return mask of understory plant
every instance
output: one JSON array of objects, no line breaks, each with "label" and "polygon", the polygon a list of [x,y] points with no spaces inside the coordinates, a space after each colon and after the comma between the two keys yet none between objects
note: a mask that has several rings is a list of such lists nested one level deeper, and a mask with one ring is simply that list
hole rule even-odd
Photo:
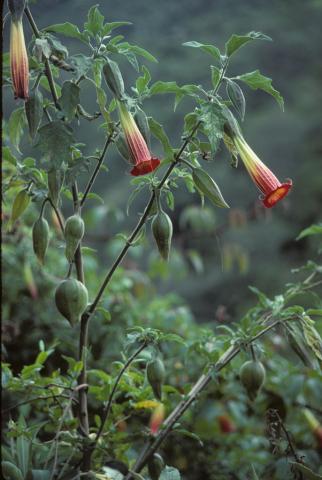
[{"label": "understory plant", "polygon": [[[153,81],[147,67],[138,63],[140,58],[156,63],[155,57],[142,47],[129,43],[116,31],[130,22],[107,22],[97,6],[91,7],[82,29],[70,22],[39,27],[34,13],[24,0],[8,0],[7,28],[10,21],[10,54],[4,53],[4,83],[18,103],[3,126],[3,198],[5,294],[3,367],[4,413],[3,477],[9,480],[69,480],[78,478],[176,480],[181,478],[244,479],[321,478],[321,380],[322,342],[314,321],[322,319],[320,292],[322,267],[312,261],[297,269],[283,291],[272,298],[252,286],[258,302],[232,325],[200,326],[175,293],[158,296],[148,274],[124,266],[123,262],[128,253],[153,241],[161,262],[174,262],[171,246],[175,235],[171,217],[178,187],[218,208],[229,209],[229,200],[216,182],[215,160],[220,144],[228,149],[232,162],[227,168],[241,169],[259,189],[262,208],[273,208],[290,193],[293,180],[280,181],[248,144],[242,131],[246,108],[243,86],[268,92],[283,110],[283,97],[259,70],[230,77],[229,68],[240,50],[252,42],[270,42],[268,35],[258,32],[230,36],[222,52],[215,46],[189,40],[184,46],[209,57],[209,85],[179,85],[174,81]],[[120,232],[114,260],[103,273],[100,254],[87,245],[91,233],[90,199],[104,202],[95,190],[96,177],[106,174],[108,153],[113,147],[125,161],[127,211],[134,228],[126,235]],[[149,114],[146,104],[157,95],[174,95],[174,109],[188,97],[194,106],[182,119],[182,134],[174,147],[160,122]],[[91,152],[78,135],[78,128],[86,122],[96,123],[102,145]],[[134,86],[122,77],[122,60],[127,60],[138,74]],[[313,225],[300,233],[298,240],[320,238],[322,225]],[[85,53],[70,53],[63,42],[65,37],[79,43]],[[82,105],[89,89],[97,97],[92,112]],[[144,212],[133,213],[137,196],[146,197]],[[21,352],[10,350],[10,338],[20,338]],[[29,350],[23,341],[27,330],[33,338]],[[20,320],[26,311],[31,313],[28,322]],[[107,175],[114,178],[113,165],[109,165]]]}]

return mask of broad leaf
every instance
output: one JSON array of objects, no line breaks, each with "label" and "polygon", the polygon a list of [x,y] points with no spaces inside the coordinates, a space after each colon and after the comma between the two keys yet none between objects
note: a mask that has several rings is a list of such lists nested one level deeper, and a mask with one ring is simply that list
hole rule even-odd
[{"label": "broad leaf", "polygon": [[87,43],[85,35],[81,33],[76,25],[69,22],[64,22],[66,23],[56,24],[52,25],[45,28],[46,31],[59,33],[63,35],[71,38],[75,38]]},{"label": "broad leaf", "polygon": [[233,34],[228,41],[225,46],[226,48],[226,55],[229,57],[241,47],[247,43],[254,40],[263,40],[272,41],[272,39],[268,36],[260,32],[256,32],[252,31],[244,35],[239,35]]},{"label": "broad leaf", "polygon": [[173,154],[171,145],[167,136],[161,124],[160,124],[153,119],[153,118],[149,117],[148,120],[150,129],[152,133],[162,144],[166,156],[172,158]]},{"label": "broad leaf", "polygon": [[12,207],[11,215],[10,220],[12,225],[21,215],[22,215],[27,208],[30,202],[30,197],[27,192],[26,190],[21,190],[17,195],[14,200]]},{"label": "broad leaf", "polygon": [[73,82],[69,81],[64,81],[62,88],[61,96],[59,100],[63,112],[67,120],[70,121],[74,118],[76,111],[77,106],[80,101],[80,87]]},{"label": "broad leaf", "polygon": [[223,129],[226,119],[223,113],[222,107],[217,103],[208,102],[201,105],[200,112],[200,119],[203,123],[203,128],[205,132],[208,137],[211,147],[212,152],[214,155],[218,147],[219,143],[223,136]]},{"label": "broad leaf", "polygon": [[284,110],[284,102],[283,98],[279,92],[272,86],[272,79],[266,77],[259,72],[259,70],[258,70],[238,76],[236,79],[242,81],[248,85],[248,86],[254,90],[260,89],[273,96],[276,100],[282,110]]},{"label": "broad leaf", "polygon": [[322,223],[320,224],[315,224],[301,231],[301,232],[296,239],[297,240],[299,240],[305,237],[315,235],[322,235]]},{"label": "broad leaf", "polygon": [[102,36],[105,36],[109,34],[113,30],[122,26],[132,25],[132,23],[127,21],[121,21],[117,22],[114,22],[106,23],[103,28],[101,34],[102,32]]},{"label": "broad leaf", "polygon": [[39,136],[39,141],[37,145],[45,157],[40,161],[48,171],[52,168],[59,169],[64,161],[67,163],[70,157],[70,148],[73,141],[73,136],[72,129],[61,121],[57,120],[49,123],[45,125],[38,130]]},{"label": "broad leaf", "polygon": [[24,128],[26,124],[25,107],[20,107],[12,112],[10,116],[8,125],[10,141],[15,148],[21,153],[19,147],[21,138],[23,134]]},{"label": "broad leaf", "polygon": [[88,13],[88,20],[89,21],[85,22],[84,27],[90,34],[94,36],[96,35],[102,30],[104,21],[104,17],[100,12],[97,7],[98,6],[95,6],[91,7]]},{"label": "broad leaf", "polygon": [[203,44],[196,41],[191,41],[183,43],[183,47],[184,46],[195,48],[198,48],[207,53],[211,55],[215,59],[220,61],[221,58],[220,51],[218,48],[212,45],[207,44]]}]

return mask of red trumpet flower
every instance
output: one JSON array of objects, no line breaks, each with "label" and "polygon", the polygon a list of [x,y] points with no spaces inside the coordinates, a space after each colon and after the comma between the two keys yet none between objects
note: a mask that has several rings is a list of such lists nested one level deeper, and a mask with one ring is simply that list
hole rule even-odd
[{"label": "red trumpet flower", "polygon": [[23,13],[25,5],[25,1],[15,0],[17,1],[10,0],[8,4],[11,14],[10,48],[10,58],[11,74],[15,98],[20,98],[26,100],[28,99],[29,75],[29,70],[28,57],[25,43],[22,20]]},{"label": "red trumpet flower", "polygon": [[130,161],[134,166],[130,173],[134,176],[144,175],[153,171],[159,166],[160,162],[159,158],[152,157],[145,140],[136,123],[133,117],[122,102],[118,102],[120,120],[124,133],[130,156]]},{"label": "red trumpet flower", "polygon": [[292,186],[292,182],[289,178],[285,183],[281,183],[273,173],[258,157],[246,142],[242,135],[239,133],[233,133],[231,139],[246,168],[252,179],[263,195],[260,197],[265,207],[270,208],[287,195]]}]

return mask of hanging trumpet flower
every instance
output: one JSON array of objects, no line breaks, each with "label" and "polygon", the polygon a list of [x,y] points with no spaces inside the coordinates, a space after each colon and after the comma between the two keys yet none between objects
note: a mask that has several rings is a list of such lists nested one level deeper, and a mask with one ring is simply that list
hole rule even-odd
[{"label": "hanging trumpet flower", "polygon": [[292,180],[287,179],[285,183],[281,183],[273,173],[258,157],[245,140],[239,131],[227,127],[226,134],[231,140],[246,168],[252,179],[263,195],[260,197],[265,207],[270,208],[287,195],[292,186]]},{"label": "hanging trumpet flower", "polygon": [[8,5],[11,15],[10,47],[10,58],[11,74],[15,98],[28,99],[29,75],[29,69],[28,58],[24,36],[22,19],[25,6],[25,1],[21,0],[8,0]]},{"label": "hanging trumpet flower", "polygon": [[159,158],[152,157],[145,140],[136,123],[133,117],[126,107],[123,102],[118,101],[120,120],[124,133],[130,156],[130,161],[134,166],[130,173],[134,176],[144,175],[152,172],[159,166],[160,162]]}]

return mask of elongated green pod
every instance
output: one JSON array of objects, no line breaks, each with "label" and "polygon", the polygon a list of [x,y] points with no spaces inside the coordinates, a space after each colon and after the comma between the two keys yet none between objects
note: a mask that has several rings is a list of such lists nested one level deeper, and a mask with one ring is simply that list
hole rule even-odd
[{"label": "elongated green pod", "polygon": [[33,244],[33,248],[34,252],[38,259],[41,264],[44,264],[45,257],[49,242],[49,226],[47,220],[41,216],[34,224],[32,231]]},{"label": "elongated green pod", "polygon": [[81,317],[85,310],[87,306],[88,302],[88,293],[86,287],[82,283],[75,279],[70,278],[61,282],[58,286],[55,293],[55,302],[58,310],[69,322],[73,326],[80,321]]},{"label": "elongated green pod", "polygon": [[84,235],[85,228],[84,223],[81,217],[77,213],[67,219],[65,224],[65,228],[64,232],[66,244],[65,253],[66,257],[69,262],[72,262],[77,248]]},{"label": "elongated green pod", "polygon": [[160,358],[157,358],[148,363],[147,368],[147,378],[151,386],[155,396],[157,399],[161,400],[162,396],[162,386],[164,382],[166,374],[164,364]]},{"label": "elongated green pod", "polygon": [[43,97],[41,93],[38,88],[36,88],[30,92],[28,100],[25,103],[25,109],[29,130],[30,135],[33,140],[35,137],[41,121],[43,113]]},{"label": "elongated green pod", "polygon": [[159,478],[163,469],[164,469],[165,465],[163,458],[159,454],[155,453],[154,453],[152,457],[151,456],[148,462],[148,471],[151,478],[151,480],[159,480]]},{"label": "elongated green pod", "polygon": [[137,107],[136,113],[135,111],[134,118],[136,123],[148,146],[150,150],[150,129],[147,117],[144,111],[138,108]]},{"label": "elongated green pod", "polygon": [[27,208],[30,202],[30,197],[26,189],[24,189],[19,192],[15,198],[13,203],[10,220],[12,226],[15,222],[24,212]]},{"label": "elongated green pod", "polygon": [[192,174],[192,178],[194,183],[198,190],[208,198],[215,205],[222,208],[229,208],[229,205],[225,201],[218,186],[215,182],[209,175],[206,171],[200,168],[194,168]]},{"label": "elongated green pod", "polygon": [[105,80],[108,86],[117,99],[120,100],[124,97],[124,84],[122,76],[119,68],[117,63],[111,60],[107,59],[106,58],[106,62],[103,68],[103,72]]},{"label": "elongated green pod", "polygon": [[151,228],[152,226],[152,232],[156,242],[159,252],[161,256],[164,260],[168,261],[170,252],[172,235],[173,231],[172,223],[170,218],[163,210],[159,210],[159,212],[155,216],[152,221]]}]

